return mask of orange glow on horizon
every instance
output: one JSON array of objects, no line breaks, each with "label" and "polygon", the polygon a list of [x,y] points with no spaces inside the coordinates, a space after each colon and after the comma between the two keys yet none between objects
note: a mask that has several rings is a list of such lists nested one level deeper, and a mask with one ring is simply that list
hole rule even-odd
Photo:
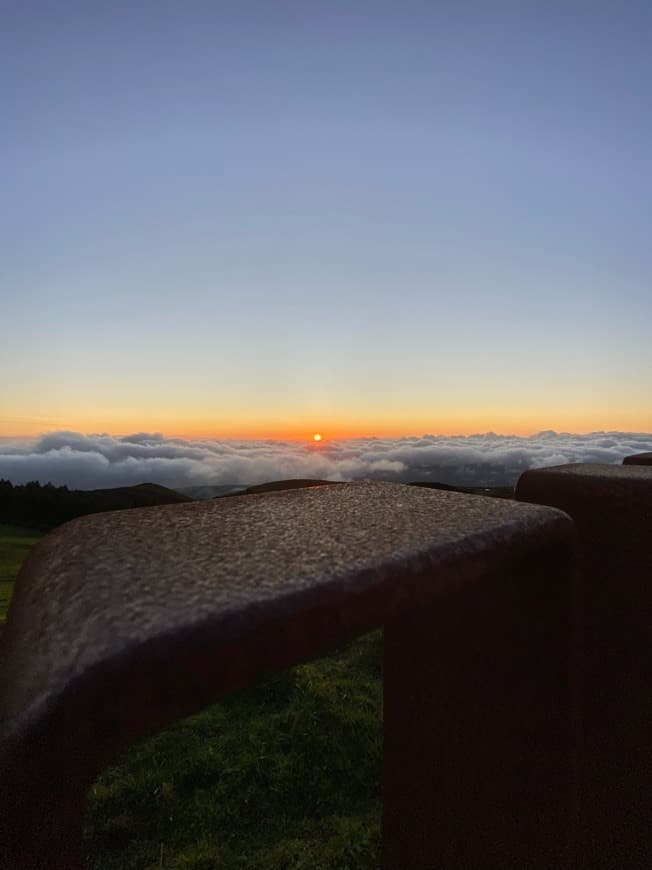
[{"label": "orange glow on horizon", "polygon": [[[506,435],[528,436],[547,429],[578,434],[599,431],[652,432],[652,413],[629,413],[623,409],[610,414],[566,412],[548,413],[542,412],[492,413],[487,409],[478,409],[474,412],[426,416],[401,414],[366,414],[359,419],[329,414],[329,439],[390,438],[421,436],[426,433],[441,435],[468,435],[489,432]],[[0,437],[10,438],[33,437],[56,430],[70,430],[85,433],[106,433],[117,436],[138,432],[157,432],[171,438],[195,439],[308,441],[316,445],[325,441],[323,434],[308,428],[301,417],[289,414],[286,419],[239,419],[235,417],[216,419],[185,417],[169,414],[87,415],[75,414],[36,418],[11,418],[0,413]]]},{"label": "orange glow on horizon", "polygon": [[536,408],[516,405],[466,401],[454,407],[441,407],[425,413],[422,408],[373,406],[353,409],[344,404],[340,407],[314,405],[304,410],[296,405],[275,409],[224,408],[222,413],[203,413],[192,408],[169,406],[87,406],[81,410],[72,405],[41,404],[38,414],[30,415],[32,408],[18,403],[0,405],[0,438],[32,437],[57,430],[70,430],[83,433],[106,433],[118,436],[138,432],[158,432],[169,438],[235,440],[273,440],[310,442],[316,446],[326,441],[323,431],[314,431],[315,419],[328,420],[328,441],[359,438],[392,438],[420,436],[426,433],[438,435],[468,435],[492,431],[498,434],[526,436],[548,429],[579,434],[597,431],[652,432],[652,409],[648,406],[643,410],[627,400],[606,408],[547,402]]}]

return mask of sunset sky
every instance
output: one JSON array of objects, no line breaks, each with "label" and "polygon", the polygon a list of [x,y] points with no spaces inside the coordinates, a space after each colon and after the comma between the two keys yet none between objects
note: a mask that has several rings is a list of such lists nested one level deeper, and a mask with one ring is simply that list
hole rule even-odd
[{"label": "sunset sky", "polygon": [[542,429],[652,431],[652,51],[652,5],[648,2],[342,2],[246,2],[27,3],[5,6],[0,41],[3,128],[0,206],[0,436],[28,436],[53,430],[122,434],[145,431],[187,438],[313,438],[487,432],[529,434]]}]

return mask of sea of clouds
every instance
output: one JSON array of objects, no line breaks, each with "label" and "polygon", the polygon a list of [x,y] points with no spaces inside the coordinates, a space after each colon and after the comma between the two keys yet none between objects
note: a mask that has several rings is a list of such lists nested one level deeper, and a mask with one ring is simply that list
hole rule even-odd
[{"label": "sea of clouds", "polygon": [[616,432],[575,434],[546,431],[527,437],[489,433],[466,436],[423,435],[419,437],[325,440],[318,445],[293,441],[245,441],[195,440],[166,437],[160,434],[140,433],[119,437],[106,434],[86,435],[71,431],[55,431],[33,439],[0,439],[0,478],[21,484],[32,480],[83,489],[130,485],[148,481],[172,487],[229,484],[255,484],[279,479],[305,477],[334,480],[379,479],[398,481],[438,481],[466,486],[513,485],[520,473],[528,468],[576,462],[620,463],[626,455],[652,450],[652,434]]}]

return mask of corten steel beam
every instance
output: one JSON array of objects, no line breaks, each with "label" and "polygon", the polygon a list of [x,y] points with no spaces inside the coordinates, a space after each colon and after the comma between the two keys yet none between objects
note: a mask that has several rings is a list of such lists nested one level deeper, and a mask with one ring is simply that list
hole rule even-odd
[{"label": "corten steel beam", "polygon": [[[517,513],[506,537],[484,525],[499,500],[452,495],[448,506],[442,498],[440,512],[464,534],[435,585],[422,587],[384,622],[384,746],[383,865],[392,870],[407,868],[496,868],[575,868],[580,830],[579,796],[581,680],[581,598],[572,540],[565,516],[558,517],[560,525],[526,529]],[[480,549],[475,548],[476,528],[485,539]]]},{"label": "corten steel beam", "polygon": [[584,568],[585,630],[585,733],[584,796],[586,839],[583,866],[599,868],[652,868],[652,547],[652,468],[641,465],[600,465],[580,464],[533,470],[524,473],[516,486],[516,497],[561,508],[575,520],[580,538]]},{"label": "corten steel beam", "polygon": [[652,451],[628,456],[623,459],[623,465],[641,465],[652,466]]},{"label": "corten steel beam", "polygon": [[[568,516],[549,508],[381,483],[367,483],[125,511],[82,518],[60,528],[37,544],[20,573],[2,640],[0,682],[0,856],[6,867],[71,870],[83,866],[82,824],[87,790],[104,767],[132,742],[272,672],[326,652],[387,621],[392,626],[387,655],[384,860],[387,867],[450,866],[448,855],[470,856],[475,867],[492,866],[495,853],[531,859],[537,848],[560,863],[572,838],[575,732],[572,646],[574,529]],[[433,824],[426,851],[408,849],[397,864],[403,826],[425,813]],[[395,645],[407,625],[418,634],[418,659]],[[429,765],[415,770],[415,750],[423,751]],[[405,770],[418,780],[406,791]],[[488,837],[495,845],[489,860],[484,852]]]}]

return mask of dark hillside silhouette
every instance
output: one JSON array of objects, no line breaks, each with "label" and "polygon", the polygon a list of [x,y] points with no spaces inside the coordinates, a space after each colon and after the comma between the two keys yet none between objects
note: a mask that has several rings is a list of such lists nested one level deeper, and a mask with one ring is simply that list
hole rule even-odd
[{"label": "dark hillside silhouette", "polygon": [[220,498],[233,497],[242,495],[255,494],[277,491],[289,490],[314,486],[333,485],[339,482],[320,479],[306,479],[298,478],[296,479],[286,479],[250,486],[238,492],[230,493],[223,496],[216,496]]},{"label": "dark hillside silhouette", "polygon": [[[320,479],[285,479],[251,486],[239,491],[215,497],[219,498],[234,497],[251,494],[256,494],[315,486],[339,484],[339,482]],[[411,482],[407,485],[413,486],[478,495],[483,495],[501,498],[513,498],[513,487],[464,487],[436,482]]]},{"label": "dark hillside silhouette", "polygon": [[129,487],[93,490],[70,490],[65,486],[59,487],[49,484],[42,485],[36,481],[21,485],[14,485],[9,481],[0,479],[0,523],[12,524],[47,531],[67,521],[86,514],[129,508],[189,502],[191,498],[154,483],[146,483]]},{"label": "dark hillside silhouette", "polygon": [[475,495],[482,495],[499,498],[505,498],[509,499],[513,498],[514,490],[512,486],[496,486],[484,487],[456,486],[444,483],[434,482],[410,482],[409,485],[426,488],[447,491],[458,492]]},{"label": "dark hillside silhouette", "polygon": [[[193,498],[155,483],[147,483],[126,487],[91,490],[70,490],[66,486],[56,487],[49,483],[43,485],[36,481],[21,485],[14,485],[9,481],[0,479],[0,523],[12,524],[43,531],[48,531],[61,524],[77,517],[93,513],[131,508],[191,502]],[[251,486],[241,491],[224,495],[218,498],[237,497],[241,495],[257,494],[315,486],[332,485],[338,482],[318,479],[288,479]],[[480,488],[458,487],[437,483],[414,483],[417,486],[508,498],[512,496],[512,489],[507,487]]]}]

